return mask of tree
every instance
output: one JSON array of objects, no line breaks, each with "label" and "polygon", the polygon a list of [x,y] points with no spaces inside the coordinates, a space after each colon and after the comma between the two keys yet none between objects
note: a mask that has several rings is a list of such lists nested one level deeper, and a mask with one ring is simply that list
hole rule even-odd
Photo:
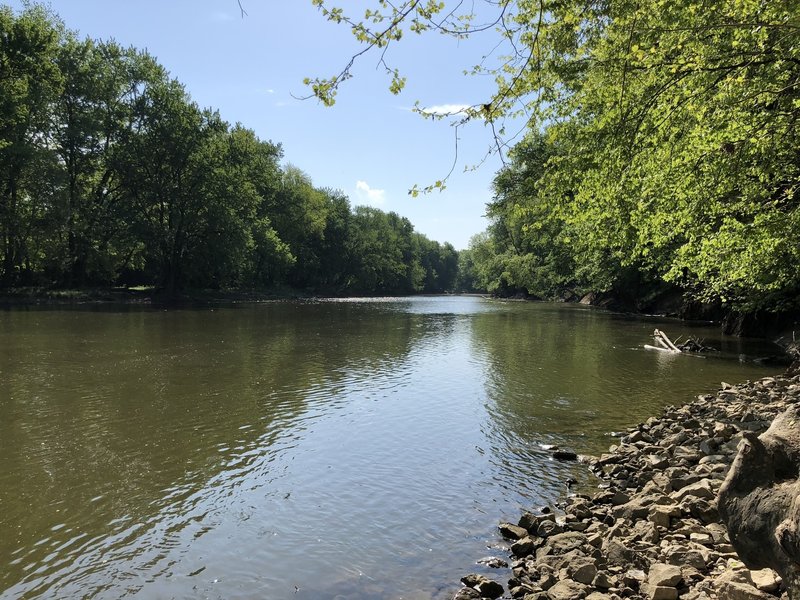
[{"label": "tree", "polygon": [[6,285],[20,282],[24,271],[30,274],[32,257],[28,242],[30,231],[44,209],[40,204],[46,198],[30,196],[29,187],[37,185],[37,175],[53,170],[52,156],[47,150],[44,141],[50,139],[52,132],[49,110],[62,85],[61,75],[55,64],[62,33],[61,28],[44,8],[35,5],[16,16],[9,7],[0,7],[0,257],[0,282]]},{"label": "tree", "polygon": [[[503,120],[524,117],[532,135],[543,135],[551,152],[534,192],[536,204],[565,223],[578,277],[598,289],[609,289],[631,280],[668,282],[679,286],[695,299],[721,302],[741,310],[797,308],[800,275],[793,267],[800,255],[800,247],[793,241],[800,217],[796,195],[800,165],[796,124],[800,115],[800,6],[797,1],[765,3],[754,0],[718,3],[705,0],[587,2],[543,0],[534,3],[506,0],[465,5],[409,0],[395,4],[375,3],[360,20],[319,0],[314,0],[329,20],[348,24],[367,50],[378,49],[383,62],[390,60],[389,47],[408,33],[436,32],[459,37],[488,33],[499,36],[502,57],[471,70],[496,77],[497,91],[458,120],[480,120],[492,127],[494,148],[504,150]],[[495,214],[495,235],[505,235],[513,250],[506,280],[519,284],[513,264],[528,263],[529,250],[516,247],[528,222],[503,209]],[[313,93],[327,104],[333,102],[338,86],[351,75],[353,60],[338,75],[309,81]],[[401,89],[404,76],[390,69],[393,93]],[[521,271],[539,268],[536,260]]]}]

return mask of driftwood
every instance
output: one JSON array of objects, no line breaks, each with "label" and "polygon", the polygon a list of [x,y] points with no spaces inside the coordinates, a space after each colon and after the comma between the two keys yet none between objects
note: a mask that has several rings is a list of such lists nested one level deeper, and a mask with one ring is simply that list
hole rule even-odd
[{"label": "driftwood", "polygon": [[666,334],[658,329],[655,329],[653,335],[656,346],[648,345],[644,345],[645,349],[675,354],[682,353],[669,338]]},{"label": "driftwood", "polygon": [[751,569],[772,568],[782,576],[791,600],[800,600],[800,406],[794,406],[775,419],[769,429],[760,436],[744,431],[744,438],[740,443],[738,453],[720,490],[718,500],[719,511],[728,528],[731,541],[743,562]]},{"label": "driftwood", "polygon": [[657,345],[644,345],[645,349],[658,351],[671,354],[692,353],[708,352],[715,349],[703,345],[702,343],[691,337],[681,344],[677,344],[677,339],[674,343],[662,330],[655,329],[653,334],[654,340]]}]

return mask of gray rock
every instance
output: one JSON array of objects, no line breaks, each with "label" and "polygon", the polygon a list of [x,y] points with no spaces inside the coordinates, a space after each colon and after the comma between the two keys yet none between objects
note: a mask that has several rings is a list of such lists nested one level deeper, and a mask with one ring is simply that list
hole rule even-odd
[{"label": "gray rock", "polygon": [[648,591],[648,596],[649,600],[677,600],[679,594],[677,588],[666,586],[649,586]]}]

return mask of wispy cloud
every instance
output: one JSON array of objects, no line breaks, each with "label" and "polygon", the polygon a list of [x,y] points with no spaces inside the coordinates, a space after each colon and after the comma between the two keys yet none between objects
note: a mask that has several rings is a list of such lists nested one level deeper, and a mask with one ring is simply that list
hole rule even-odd
[{"label": "wispy cloud", "polygon": [[466,110],[470,108],[470,105],[464,104],[442,104],[440,105],[435,105],[428,107],[424,107],[419,110],[424,114],[439,116],[466,116]]},{"label": "wispy cloud", "polygon": [[356,182],[356,191],[358,198],[360,204],[367,204],[375,206],[381,206],[385,204],[385,190],[371,188],[367,182],[360,180]]}]

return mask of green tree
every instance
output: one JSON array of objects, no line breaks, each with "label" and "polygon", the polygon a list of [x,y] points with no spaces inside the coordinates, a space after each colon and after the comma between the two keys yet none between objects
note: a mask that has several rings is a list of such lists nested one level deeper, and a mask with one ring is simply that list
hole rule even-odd
[{"label": "green tree", "polygon": [[0,282],[6,285],[20,282],[24,274],[31,275],[34,256],[30,244],[32,230],[48,207],[41,205],[52,200],[43,194],[33,197],[31,191],[36,188],[41,192],[47,191],[38,179],[41,174],[54,172],[53,156],[46,146],[53,133],[50,115],[50,108],[62,85],[62,77],[56,66],[58,48],[62,35],[62,28],[47,10],[40,6],[33,6],[16,15],[9,7],[0,6],[0,259]]}]

